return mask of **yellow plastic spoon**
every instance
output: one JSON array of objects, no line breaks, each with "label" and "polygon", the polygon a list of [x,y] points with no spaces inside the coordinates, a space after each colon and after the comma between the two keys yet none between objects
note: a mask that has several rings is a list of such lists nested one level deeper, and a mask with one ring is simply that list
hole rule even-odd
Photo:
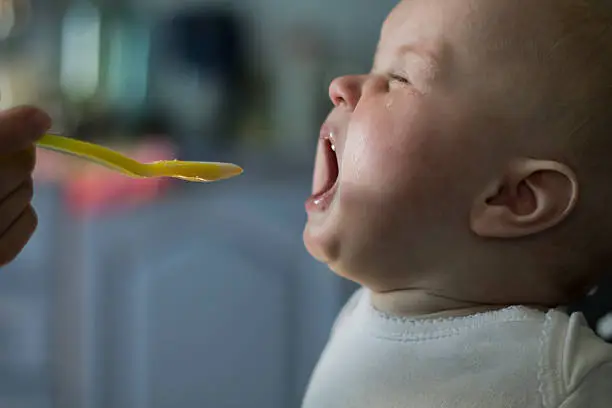
[{"label": "yellow plastic spoon", "polygon": [[158,161],[149,163],[141,163],[115,151],[95,144],[85,142],[74,139],[52,134],[46,134],[36,143],[39,147],[77,156],[117,171],[127,176],[135,178],[147,178],[168,177],[197,182],[211,182],[226,179],[240,175],[244,171],[239,166],[229,163],[203,162],[194,162],[171,160]]}]

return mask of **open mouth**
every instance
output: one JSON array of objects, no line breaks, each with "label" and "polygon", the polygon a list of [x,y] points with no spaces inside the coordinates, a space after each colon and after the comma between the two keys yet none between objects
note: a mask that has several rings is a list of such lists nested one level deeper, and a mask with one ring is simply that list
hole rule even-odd
[{"label": "open mouth", "polygon": [[330,138],[323,139],[324,147],[325,161],[326,165],[325,172],[326,172],[325,183],[323,186],[322,191],[316,195],[323,194],[332,189],[335,184],[336,184],[339,172],[339,167],[336,152],[336,148],[333,142]]},{"label": "open mouth", "polygon": [[330,203],[336,188],[339,174],[339,165],[336,150],[336,146],[331,135],[326,132],[322,132],[322,136],[320,140],[319,151],[320,156],[316,167],[313,185],[313,195],[307,200],[307,209],[314,210],[314,209],[321,210],[325,209]]}]

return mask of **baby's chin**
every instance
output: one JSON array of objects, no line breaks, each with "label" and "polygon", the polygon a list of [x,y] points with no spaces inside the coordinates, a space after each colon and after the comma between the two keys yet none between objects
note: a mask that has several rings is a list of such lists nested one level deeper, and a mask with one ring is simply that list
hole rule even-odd
[{"label": "baby's chin", "polygon": [[334,263],[337,258],[339,245],[337,241],[333,238],[329,232],[325,230],[324,225],[315,222],[312,218],[314,217],[319,218],[325,216],[322,214],[316,214],[314,215],[310,215],[303,232],[303,240],[305,247],[312,257],[313,257],[318,261],[329,265]]},{"label": "baby's chin", "polygon": [[306,248],[310,255],[316,260],[326,265],[332,272],[341,277],[360,284],[365,285],[370,282],[376,282],[378,278],[374,275],[368,276],[364,276],[363,272],[359,266],[363,258],[358,256],[350,256],[355,254],[351,247],[354,243],[349,240],[350,242],[342,241],[340,234],[333,231],[320,228],[320,225],[314,226],[306,224],[303,234],[303,241]]}]

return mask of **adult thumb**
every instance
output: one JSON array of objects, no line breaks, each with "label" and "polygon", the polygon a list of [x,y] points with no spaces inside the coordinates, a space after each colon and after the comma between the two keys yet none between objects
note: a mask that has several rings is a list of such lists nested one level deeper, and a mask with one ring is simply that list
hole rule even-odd
[{"label": "adult thumb", "polygon": [[43,111],[37,108],[29,106],[23,106],[14,108],[4,111],[0,111],[0,157],[9,154],[28,148],[50,128],[52,123],[50,116]]}]

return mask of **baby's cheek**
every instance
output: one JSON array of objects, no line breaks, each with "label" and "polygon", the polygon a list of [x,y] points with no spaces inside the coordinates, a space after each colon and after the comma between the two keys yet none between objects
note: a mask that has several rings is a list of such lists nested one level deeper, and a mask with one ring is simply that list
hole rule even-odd
[{"label": "baby's cheek", "polygon": [[350,136],[346,143],[341,166],[341,180],[350,183],[363,185],[375,189],[392,188],[396,179],[403,171],[406,164],[404,153],[396,141],[389,127],[382,123],[376,126],[376,122],[370,121],[351,128]]},{"label": "baby's cheek", "polygon": [[341,189],[350,186],[354,189],[358,188],[369,192],[381,194],[387,190],[391,190],[396,188],[399,177],[400,171],[397,161],[391,154],[380,151],[373,147],[366,151],[355,152],[347,156],[342,164],[341,175]]}]

